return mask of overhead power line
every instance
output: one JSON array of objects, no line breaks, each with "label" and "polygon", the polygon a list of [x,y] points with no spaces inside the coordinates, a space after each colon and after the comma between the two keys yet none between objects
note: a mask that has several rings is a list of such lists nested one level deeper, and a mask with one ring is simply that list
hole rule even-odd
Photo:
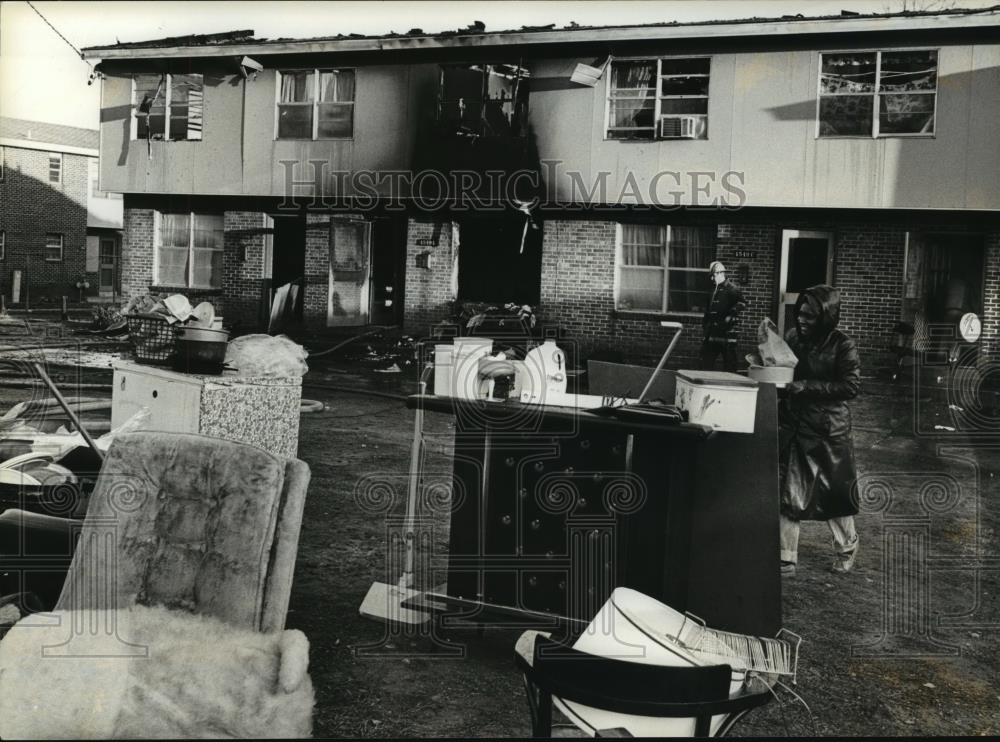
[{"label": "overhead power line", "polygon": [[80,57],[80,59],[93,69],[93,67],[84,57],[83,53],[64,36],[33,4],[30,0],[25,0],[26,2],[32,9],[53,31],[61,39]]}]

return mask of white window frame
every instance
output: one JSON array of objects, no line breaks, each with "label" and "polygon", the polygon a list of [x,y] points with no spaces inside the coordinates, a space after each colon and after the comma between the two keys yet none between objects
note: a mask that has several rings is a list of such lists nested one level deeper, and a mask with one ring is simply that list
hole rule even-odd
[{"label": "white window frame", "polygon": [[5,178],[5,147],[0,146],[0,183],[4,182]]},{"label": "white window frame", "polygon": [[[275,141],[353,141],[356,119],[356,106],[358,95],[358,68],[350,67],[295,68],[290,67],[276,70],[275,85],[274,118],[273,137]],[[350,104],[352,108],[351,127],[351,135],[346,137],[318,137],[319,115],[318,105],[324,102],[334,102],[344,104]],[[296,137],[279,137],[279,105],[303,106],[312,105],[312,130],[310,138]],[[326,72],[353,72],[355,80],[353,101],[319,101],[320,85],[320,74]],[[312,100],[307,102],[293,102],[285,103],[280,101],[282,74],[300,72],[312,73],[313,81]]]},{"label": "white window frame", "polygon": [[0,261],[5,261],[5,230],[0,230]]},{"label": "white window frame", "polygon": [[[173,73],[161,73],[165,76],[164,107],[164,131],[162,140],[154,141],[173,142],[198,142],[203,140],[205,128],[205,118],[204,77],[203,73],[180,73],[186,75],[195,74],[202,76],[202,108],[201,135],[197,138],[187,138],[180,140],[174,140],[170,138],[171,104],[171,92],[173,85]],[[131,108],[132,109],[130,139],[134,141],[138,141],[138,119],[140,115],[137,109],[140,102],[136,100],[137,87],[134,74],[131,79]]]},{"label": "white window frame", "polygon": [[[711,97],[711,81],[714,56],[702,54],[688,55],[643,56],[633,57],[615,57],[609,62],[606,79],[604,129],[604,140],[620,142],[639,141],[707,141],[709,137],[709,115],[707,111]],[[624,139],[609,136],[611,120],[612,82],[611,65],[615,62],[642,62],[656,62],[655,90],[655,98],[653,118],[653,134],[651,138]],[[709,62],[708,85],[709,91],[704,95],[674,95],[662,96],[661,91],[661,80],[666,77],[673,77],[677,75],[663,75],[662,70],[662,61],[676,59],[705,59]],[[660,137],[660,123],[662,101],[676,99],[706,99],[706,113],[676,114],[704,119],[706,134],[704,138]],[[645,131],[646,127],[635,127],[639,131]],[[625,127],[615,127],[620,129]]]},{"label": "white window frame", "polygon": [[[817,54],[817,93],[815,123],[815,139],[867,139],[890,138],[935,138],[937,133],[938,87],[940,76],[941,49],[937,47],[908,47],[885,49],[858,49],[822,51]],[[918,132],[902,133],[880,133],[881,96],[899,94],[879,92],[881,76],[882,53],[912,52],[936,52],[935,86],[933,91],[907,91],[906,95],[934,95],[934,106],[932,116],[934,131],[927,133]],[[835,97],[839,95],[856,97],[860,97],[867,94],[857,93],[826,94],[822,92],[823,60],[824,55],[837,55],[840,54],[876,54],[876,74],[872,93],[873,103],[871,134],[855,134],[821,135],[821,107],[822,99]]]},{"label": "white window frame", "polygon": [[[708,277],[710,268],[672,267],[669,264],[673,225],[652,225],[664,229],[664,266],[623,266],[623,223],[619,222],[616,225],[616,240],[613,291],[613,298],[615,311],[628,313],[645,314],[656,316],[668,315],[672,316],[701,317],[704,313],[668,309],[669,283],[670,271],[681,272],[703,273]],[[663,272],[664,276],[660,310],[640,309],[619,309],[619,301],[621,285],[621,267],[627,267],[631,270],[640,269]]]},{"label": "white window frame", "polygon": [[[50,152],[48,156],[48,183],[62,184],[63,180],[63,157],[62,153],[56,152]],[[52,179],[53,169],[54,164],[57,171],[57,176],[55,180]]]},{"label": "white window frame", "polygon": [[[223,276],[219,275],[219,286],[203,285],[197,285],[193,284],[194,262],[193,258],[194,250],[194,224],[195,216],[222,216],[224,225],[224,215],[211,212],[198,212],[194,211],[182,212],[170,211],[166,212],[154,211],[154,250],[153,281],[154,285],[172,288],[182,288],[194,290],[223,291]],[[161,283],[160,274],[160,250],[162,246],[162,236],[161,231],[163,213],[177,214],[186,212],[189,218],[188,243],[188,254],[186,283],[182,285]],[[225,253],[225,242],[223,246],[214,252]],[[209,250],[209,248],[196,248],[200,249]]]},{"label": "white window frame", "polygon": [[[61,233],[46,233],[45,256],[45,262],[62,262],[64,259],[64,235]],[[59,243],[58,242],[59,258],[53,258],[49,256],[49,250],[54,248],[55,246],[49,244],[49,237],[58,237]]]}]

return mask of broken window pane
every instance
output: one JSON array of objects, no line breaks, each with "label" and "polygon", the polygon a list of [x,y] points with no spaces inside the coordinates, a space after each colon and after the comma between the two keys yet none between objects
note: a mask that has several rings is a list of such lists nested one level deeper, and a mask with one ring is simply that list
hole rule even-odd
[{"label": "broken window pane", "polygon": [[165,75],[157,74],[140,74],[134,76],[135,99],[136,135],[138,139],[162,139],[165,133],[166,87]]},{"label": "broken window pane", "polygon": [[853,94],[875,91],[876,53],[822,54],[821,94]]},{"label": "broken window pane", "polygon": [[879,126],[880,134],[922,133],[927,134],[934,133],[934,112],[935,96],[924,94],[901,95],[882,95]]},{"label": "broken window pane", "polygon": [[689,75],[693,74],[708,75],[710,72],[710,58],[704,57],[702,58],[667,58],[661,60],[661,75]]},{"label": "broken window pane", "polygon": [[202,136],[203,106],[203,76],[199,74],[181,74],[170,76],[171,81],[170,120],[169,139],[174,140],[200,140]]},{"label": "broken window pane", "polygon": [[609,138],[652,137],[654,132],[653,121],[655,106],[655,100],[651,98],[647,100],[612,100],[610,107]]},{"label": "broken window pane", "polygon": [[655,95],[656,62],[652,60],[641,60],[639,61],[616,61],[611,63],[611,97],[642,97]]},{"label": "broken window pane", "polygon": [[879,79],[879,91],[885,92],[935,91],[937,78],[937,52],[933,50],[899,51],[882,53],[881,68]]},{"label": "broken window pane", "polygon": [[820,136],[855,136],[872,135],[873,100],[872,96],[846,96],[836,96],[822,97],[820,101]]},{"label": "broken window pane", "polygon": [[708,96],[709,77],[697,77],[685,77],[663,77],[660,81],[660,95],[665,96],[690,95],[697,95]]}]

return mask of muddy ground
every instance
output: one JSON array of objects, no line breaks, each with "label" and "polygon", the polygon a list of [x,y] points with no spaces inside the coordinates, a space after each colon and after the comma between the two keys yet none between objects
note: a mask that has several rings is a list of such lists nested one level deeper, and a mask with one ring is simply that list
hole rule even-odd
[{"label": "muddy ground", "polygon": [[[862,549],[854,572],[838,576],[828,571],[831,548],[824,524],[804,525],[798,574],[783,581],[783,624],[803,637],[796,690],[810,710],[786,692],[738,726],[734,734],[775,736],[1000,734],[1000,444],[995,409],[973,414],[969,393],[950,393],[930,375],[928,383],[893,385],[872,377],[854,406],[856,455],[862,479],[863,512],[857,519]],[[387,574],[385,516],[375,512],[359,484],[381,477],[397,483],[394,514],[401,514],[414,417],[395,396],[415,390],[414,372],[389,373],[318,359],[305,379],[304,396],[326,403],[326,411],[302,415],[299,454],[313,469],[287,626],[303,630],[311,642],[311,674],[316,690],[315,737],[504,737],[530,734],[523,688],[513,665],[512,649],[520,630],[440,630],[440,637],[389,632],[385,625],[360,616],[358,609],[372,582],[397,579]],[[427,471],[447,472],[450,467],[449,416],[427,413],[426,426],[438,435],[428,451]],[[0,386],[0,414],[27,392],[23,388]],[[436,551],[444,549],[446,518],[441,515]],[[108,371],[94,371],[76,377],[86,382],[100,381]],[[366,396],[364,390],[388,396]]]}]

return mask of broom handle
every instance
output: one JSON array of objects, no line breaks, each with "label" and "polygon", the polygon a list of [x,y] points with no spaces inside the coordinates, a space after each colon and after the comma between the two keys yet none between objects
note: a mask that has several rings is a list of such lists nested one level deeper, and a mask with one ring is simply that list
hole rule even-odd
[{"label": "broom handle", "polygon": [[61,393],[55,385],[44,369],[41,363],[37,362],[32,365],[43,382],[48,386],[49,390],[66,413],[88,445],[92,450],[99,460],[103,463],[105,457],[102,451],[99,449],[94,440],[82,424],[79,418],[73,411]]},{"label": "broom handle", "polygon": [[413,441],[411,445],[411,454],[406,515],[404,523],[405,557],[404,570],[400,580],[407,587],[411,586],[414,564],[414,525],[422,464],[423,409],[422,398],[426,392],[427,384],[426,378],[429,370],[433,368],[432,364],[427,364],[418,383],[418,392],[421,397],[418,401],[415,411],[414,430]]},{"label": "broom handle", "polygon": [[642,392],[637,400],[637,404],[641,404],[644,400],[646,395],[652,386],[656,378],[668,359],[677,343],[683,329],[681,324],[676,322],[663,321],[660,326],[675,328],[675,334]]}]

